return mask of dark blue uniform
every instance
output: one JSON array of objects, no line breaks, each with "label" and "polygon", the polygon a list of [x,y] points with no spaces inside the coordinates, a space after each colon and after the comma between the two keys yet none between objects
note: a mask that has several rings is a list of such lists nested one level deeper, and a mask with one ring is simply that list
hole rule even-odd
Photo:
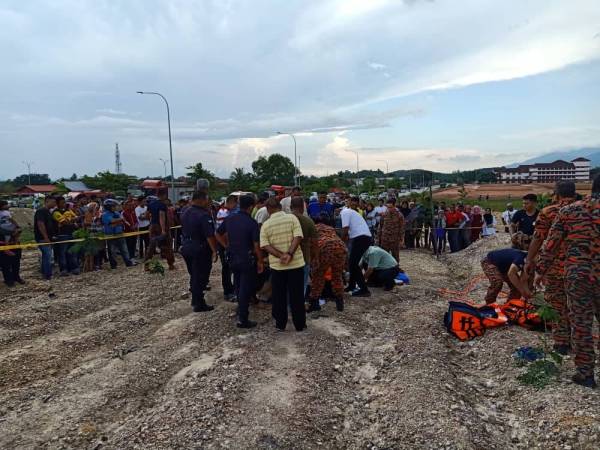
[{"label": "dark blue uniform", "polygon": [[209,210],[193,205],[185,209],[181,217],[183,239],[181,253],[185,261],[190,277],[190,285],[192,293],[192,301],[191,303],[195,310],[200,310],[206,306],[204,295],[207,287],[212,266],[212,251],[207,241],[207,238],[214,236],[214,226],[212,217]]},{"label": "dark blue uniform", "polygon": [[238,300],[238,321],[243,324],[247,322],[249,313],[248,310],[250,300],[255,292],[257,280],[256,262],[254,252],[254,245],[259,242],[259,227],[256,221],[245,211],[241,211],[227,217],[219,227],[217,231],[220,235],[227,233],[229,244],[227,251],[227,255],[230,267],[234,275],[234,286]]}]

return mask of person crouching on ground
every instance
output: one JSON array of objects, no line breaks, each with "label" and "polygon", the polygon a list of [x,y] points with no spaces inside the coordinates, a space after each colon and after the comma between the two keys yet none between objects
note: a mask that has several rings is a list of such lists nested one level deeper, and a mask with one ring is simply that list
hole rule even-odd
[{"label": "person crouching on ground", "polygon": [[363,255],[360,263],[361,267],[365,265],[367,266],[364,277],[370,285],[379,286],[383,286],[385,291],[389,291],[393,289],[395,285],[395,279],[400,271],[398,263],[391,254],[379,247],[375,246],[370,246]]},{"label": "person crouching on ground", "polygon": [[334,228],[328,225],[330,219],[327,214],[322,214],[315,219],[318,236],[316,251],[312,256],[311,263],[311,279],[310,304],[308,312],[320,310],[319,299],[326,283],[325,276],[326,272],[331,268],[331,286],[335,297],[336,307],[338,311],[343,311],[344,305],[343,294],[344,290],[343,283],[343,272],[347,256],[347,247],[337,234]]},{"label": "person crouching on ground", "polygon": [[508,285],[510,289],[508,299],[523,298],[527,299],[533,297],[529,285],[529,277],[527,272],[524,268],[526,259],[527,252],[519,249],[507,248],[489,252],[485,258],[480,262],[484,273],[489,280],[490,284],[485,297],[486,304],[495,303],[504,283]]}]

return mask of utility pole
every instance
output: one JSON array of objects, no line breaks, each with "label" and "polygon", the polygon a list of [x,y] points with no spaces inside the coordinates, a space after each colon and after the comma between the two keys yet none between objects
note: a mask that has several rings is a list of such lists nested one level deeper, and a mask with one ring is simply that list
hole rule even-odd
[{"label": "utility pole", "polygon": [[122,165],[121,162],[120,157],[120,153],[118,143],[116,143],[115,146],[115,173],[117,174],[121,174]]},{"label": "utility pole", "polygon": [[28,184],[31,185],[31,167],[34,163],[30,161],[22,161],[23,164],[27,167],[28,171]]},{"label": "utility pole", "polygon": [[160,161],[162,161],[164,168],[164,178],[168,177],[167,176],[167,162],[169,161],[162,158],[159,158]]},{"label": "utility pole", "polygon": [[279,135],[286,135],[291,136],[294,142],[294,184],[299,187],[298,176],[298,165],[297,148],[297,144],[295,136],[291,133],[290,133],[278,131],[276,133]]}]

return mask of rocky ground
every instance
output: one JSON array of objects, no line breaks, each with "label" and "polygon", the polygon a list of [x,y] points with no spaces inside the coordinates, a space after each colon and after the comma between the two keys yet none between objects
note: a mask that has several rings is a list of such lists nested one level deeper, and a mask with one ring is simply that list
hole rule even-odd
[{"label": "rocky ground", "polygon": [[[480,339],[463,344],[447,334],[441,322],[449,300],[438,292],[443,287],[458,290],[478,271],[478,259],[490,248],[504,244],[493,239],[439,261],[424,252],[402,252],[400,261],[414,283],[389,293],[374,289],[372,298],[348,300],[346,311],[339,313],[331,303],[309,317],[306,332],[275,333],[268,308],[255,308],[250,315],[260,323],[253,331],[241,331],[234,327],[234,305],[222,300],[218,273],[214,272],[208,301],[217,307],[211,313],[193,314],[186,296],[187,276],[180,261],[178,271],[167,273],[163,283],[155,276],[145,274],[140,267],[95,273],[43,282],[34,273],[36,252],[27,252],[25,260],[27,285],[10,290],[0,287],[0,448],[86,448],[90,449],[237,448],[287,449],[292,448],[450,448],[480,449],[509,448],[597,448],[600,441],[600,393],[571,384],[572,362],[568,359],[559,380],[542,390],[520,385],[515,378],[524,370],[515,366],[510,355],[518,345],[537,345],[540,335],[516,327],[490,331]],[[481,298],[481,287],[473,293]]]}]

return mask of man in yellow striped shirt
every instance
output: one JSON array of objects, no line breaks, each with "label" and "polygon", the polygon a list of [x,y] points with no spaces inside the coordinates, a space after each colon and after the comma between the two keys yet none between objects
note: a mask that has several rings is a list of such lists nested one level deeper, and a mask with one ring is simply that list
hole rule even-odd
[{"label": "man in yellow striped shirt", "polygon": [[297,331],[301,331],[306,328],[306,316],[303,291],[305,261],[300,246],[303,236],[301,226],[297,218],[292,214],[286,214],[282,211],[280,201],[271,196],[265,204],[270,217],[262,226],[260,234],[260,247],[269,254],[269,263],[271,270],[272,294],[272,314],[276,322],[276,328],[281,331],[285,331],[288,316],[287,309],[287,299],[290,298],[292,320]]}]

